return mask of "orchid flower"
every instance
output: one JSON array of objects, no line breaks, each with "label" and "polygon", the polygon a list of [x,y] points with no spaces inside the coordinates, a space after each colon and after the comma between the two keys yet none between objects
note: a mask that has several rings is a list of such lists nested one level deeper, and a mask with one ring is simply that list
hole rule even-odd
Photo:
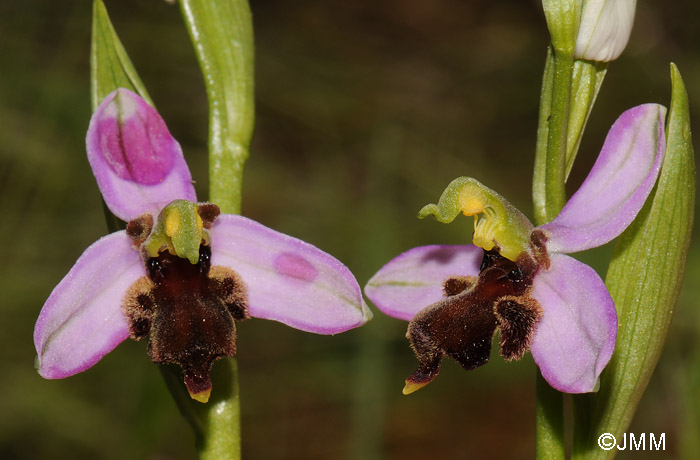
[{"label": "orchid flower", "polygon": [[450,222],[460,213],[475,217],[473,245],[434,245],[414,248],[393,259],[369,280],[364,292],[378,308],[390,316],[409,321],[407,336],[419,362],[418,370],[407,378],[404,395],[418,390],[437,377],[443,356],[454,358],[468,371],[488,362],[494,331],[500,328],[500,353],[507,360],[520,359],[529,349],[544,378],[553,388],[570,394],[595,391],[599,375],[610,359],[616,342],[617,316],[613,301],[599,275],[590,267],[565,254],[601,246],[617,237],[634,219],[654,186],[665,151],[663,125],[665,107],[649,103],[631,109],[621,115],[609,131],[601,152],[587,178],[554,220],[535,228],[526,217],[502,197],[473,179],[464,177],[456,179],[445,190],[438,203],[423,207],[418,217],[432,215],[442,222]]},{"label": "orchid flower", "polygon": [[217,205],[197,202],[189,170],[180,148],[157,112],[135,93],[120,88],[106,97],[91,119],[87,135],[87,155],[104,200],[112,213],[128,223],[126,229],[104,236],[89,247],[49,296],[38,318],[34,333],[38,372],[47,379],[65,378],[91,367],[128,337],[138,340],[149,335],[148,354],[156,364],[175,363],[183,369],[185,383],[192,398],[206,403],[211,391],[210,368],[217,358],[236,354],[236,322],[251,317],[275,320],[297,329],[322,334],[335,334],[364,324],[371,316],[354,276],[341,262],[314,246],[237,215],[220,215]]}]

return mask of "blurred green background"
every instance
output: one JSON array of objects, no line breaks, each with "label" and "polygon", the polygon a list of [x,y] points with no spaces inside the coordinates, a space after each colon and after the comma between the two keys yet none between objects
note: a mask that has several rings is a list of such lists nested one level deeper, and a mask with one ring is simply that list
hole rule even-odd
[{"label": "blurred green background", "polygon": [[[541,74],[548,38],[539,1],[377,0],[252,0],[256,39],[257,129],[244,183],[244,214],[274,228],[310,242],[337,256],[353,270],[361,285],[388,259],[418,244],[469,242],[472,222],[463,218],[448,226],[414,218],[420,206],[436,200],[449,181],[462,174],[477,177],[525,211],[531,209],[530,186]],[[3,244],[0,289],[0,459],[193,459],[193,438],[146,353],[146,344],[127,341],[88,372],[60,381],[45,381],[34,372],[33,324],[45,299],[85,248],[107,232],[98,191],[85,157],[84,137],[90,115],[89,84],[90,0],[0,2],[0,240]],[[366,327],[334,337],[309,335],[270,321],[251,320],[238,327],[245,459],[529,459],[534,455],[534,365],[530,356],[508,365],[495,352],[489,365],[467,373],[449,360],[435,383],[408,398],[401,395],[403,380],[416,366],[404,335],[406,323],[378,314]],[[669,3],[640,1],[630,44],[620,60],[612,64],[592,115],[569,186],[574,191],[596,157],[608,127],[624,109],[645,102],[669,103],[669,61],[676,62],[686,82],[695,127],[700,117],[700,2],[680,0]],[[182,145],[202,200],[206,197],[207,106],[201,76],[177,7],[158,0],[105,0],[114,25],[169,128]],[[697,458],[700,447],[699,247],[692,245],[685,282],[665,350],[630,431],[666,433],[666,452],[623,452],[618,458]],[[604,275],[610,246],[581,256]]]}]

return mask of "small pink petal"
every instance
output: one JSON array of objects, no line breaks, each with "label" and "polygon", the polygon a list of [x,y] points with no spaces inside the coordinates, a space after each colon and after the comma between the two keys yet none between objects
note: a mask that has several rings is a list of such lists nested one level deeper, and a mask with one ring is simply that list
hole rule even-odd
[{"label": "small pink petal", "polygon": [[530,351],[543,376],[553,388],[566,393],[583,393],[593,391],[600,374],[611,358],[616,343],[617,327],[617,317],[614,304],[602,280],[592,268],[568,256],[553,253],[550,257],[551,264],[549,270],[541,269],[534,278],[532,296],[539,301],[543,311],[543,317],[537,324]]},{"label": "small pink petal", "polygon": [[122,299],[130,286],[145,273],[142,260],[124,231],[120,231],[99,239],[84,252],[69,272],[55,288],[41,310],[34,332],[34,341],[38,356],[38,372],[45,378],[51,379],[64,378],[88,369],[129,336],[127,321],[121,310]]},{"label": "small pink petal", "polygon": [[610,129],[601,152],[587,178],[553,221],[540,227],[548,236],[547,248],[551,252],[572,253],[600,246],[614,239],[631,224],[654,186],[662,163],[665,151],[664,120],[666,109],[658,104],[645,104],[630,109],[623,113]]},{"label": "small pink petal", "polygon": [[365,294],[380,310],[390,316],[409,321],[421,310],[445,297],[443,285],[448,278],[458,276],[478,276],[480,266],[484,253],[482,249],[472,245],[431,245],[411,249],[391,260],[370,279],[365,287]]},{"label": "small pink petal", "polygon": [[165,123],[156,110],[134,93],[121,87],[108,95],[91,118],[86,141],[88,158],[99,187],[110,211],[123,220],[127,221],[146,213],[157,215],[164,206],[176,199],[197,201],[190,173],[179,145],[169,132]]},{"label": "small pink petal", "polygon": [[249,313],[253,317],[275,320],[301,330],[322,334],[334,334],[362,325],[371,318],[371,313],[363,301],[359,285],[347,267],[333,257],[317,248],[296,238],[277,232],[245,217],[234,215],[221,215],[212,226],[212,266],[226,266],[238,273],[247,289]]}]

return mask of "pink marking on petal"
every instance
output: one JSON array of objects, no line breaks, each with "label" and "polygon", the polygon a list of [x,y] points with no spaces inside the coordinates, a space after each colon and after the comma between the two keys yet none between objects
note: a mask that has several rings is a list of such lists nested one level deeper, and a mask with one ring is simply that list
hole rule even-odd
[{"label": "pink marking on petal", "polygon": [[124,88],[120,88],[109,94],[92,116],[86,138],[87,156],[101,192],[110,211],[124,221],[129,221],[145,213],[157,215],[165,205],[176,199],[197,200],[190,173],[179,145],[168,131],[164,121],[152,107],[138,95]]},{"label": "pink marking on petal", "polygon": [[296,238],[280,233],[242,216],[221,214],[211,227],[212,250],[211,265],[228,267],[237,273],[245,285],[250,317],[279,321],[294,328],[320,334],[335,334],[360,326],[368,321],[372,315],[362,298],[360,288],[350,270],[335,258],[315,247]]},{"label": "pink marking on petal", "polygon": [[173,168],[174,160],[171,148],[171,137],[163,120],[153,108],[144,101],[135,98],[123,91],[119,91],[102,113],[102,118],[98,121],[97,130],[100,147],[98,151],[112,171],[121,179],[145,185],[154,185],[162,182]]},{"label": "pink marking on petal", "polygon": [[281,253],[274,259],[274,267],[276,272],[280,274],[302,280],[308,282],[312,282],[318,275],[318,271],[310,262],[298,255],[291,253]]}]

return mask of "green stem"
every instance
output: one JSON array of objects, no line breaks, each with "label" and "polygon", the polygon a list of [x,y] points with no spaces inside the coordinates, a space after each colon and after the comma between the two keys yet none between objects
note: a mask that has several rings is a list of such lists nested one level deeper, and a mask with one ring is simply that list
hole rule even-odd
[{"label": "green stem", "polygon": [[[549,49],[543,79],[533,184],[533,195],[536,225],[541,225],[552,220],[559,212],[566,202],[565,184],[568,128],[573,67],[574,62],[571,54]],[[564,422],[563,395],[549,386],[538,372],[536,398],[536,459],[559,460],[565,458]]]},{"label": "green stem", "polygon": [[547,141],[545,183],[545,221],[550,221],[556,216],[566,203],[565,180],[566,158],[570,100],[573,69],[573,56],[569,54],[564,54],[558,51],[553,52],[553,81]]},{"label": "green stem", "polygon": [[549,125],[552,102],[552,89],[554,82],[554,67],[553,48],[549,46],[548,50],[543,75],[540,99],[540,105],[533,177],[533,199],[535,218],[536,223],[547,223],[547,213],[546,209],[547,201],[546,189],[547,155],[547,149],[549,133]]},{"label": "green stem", "polygon": [[247,0],[181,0],[181,9],[202,70],[209,103],[209,200],[219,206],[224,213],[240,214],[243,167],[248,157],[254,123],[253,50],[253,34],[251,13]]},{"label": "green stem", "polygon": [[229,357],[216,361],[213,368],[211,378],[215,382],[209,402],[205,404],[194,402],[182,383],[183,379],[181,370],[177,366],[169,365],[160,366],[162,376],[182,415],[191,426],[195,435],[197,448],[201,460],[237,460],[241,458],[240,414],[240,397],[238,379],[237,359]]},{"label": "green stem", "polygon": [[550,49],[547,56],[543,79],[540,105],[533,185],[533,195],[536,223],[540,225],[550,221],[557,215],[566,202],[565,188],[567,157],[567,141],[569,133],[569,120],[571,89],[574,65],[573,55]]},{"label": "green stem", "polygon": [[563,394],[552,388],[538,371],[536,385],[536,460],[560,460],[565,458],[564,413],[564,409]]},{"label": "green stem", "polygon": [[[203,74],[209,105],[209,201],[218,205],[223,213],[240,214],[241,208],[243,166],[248,158],[254,123],[253,50],[253,34],[251,13],[247,0],[181,0],[181,9]],[[196,433],[200,460],[239,460],[241,456],[240,411],[240,398],[237,361],[234,356],[217,361],[212,372],[213,392],[210,400],[207,404],[194,407],[196,423],[192,423]],[[197,427],[200,422],[202,429],[198,432]]]},{"label": "green stem", "polygon": [[201,460],[239,460],[241,456],[240,399],[240,392],[238,380],[238,366],[236,357],[227,357],[220,360],[215,363],[212,374],[212,380],[215,384],[210,401],[206,404],[197,406],[197,411],[205,422],[205,430],[202,438],[198,439],[198,449]]}]

